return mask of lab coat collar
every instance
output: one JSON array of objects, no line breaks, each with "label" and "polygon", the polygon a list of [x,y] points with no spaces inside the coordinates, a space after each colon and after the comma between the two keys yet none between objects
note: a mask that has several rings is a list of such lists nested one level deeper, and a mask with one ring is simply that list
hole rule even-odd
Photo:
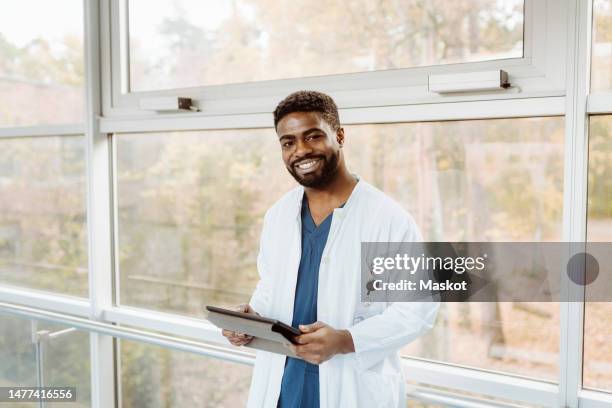
[{"label": "lab coat collar", "polygon": [[[351,206],[357,199],[356,198],[365,182],[361,180],[361,178],[355,173],[351,174],[357,178],[357,182],[352,191],[344,206],[343,207],[334,209],[334,214],[338,215],[342,214],[348,210]],[[295,200],[295,218],[300,217],[304,194],[304,186],[299,185],[297,189]]]}]

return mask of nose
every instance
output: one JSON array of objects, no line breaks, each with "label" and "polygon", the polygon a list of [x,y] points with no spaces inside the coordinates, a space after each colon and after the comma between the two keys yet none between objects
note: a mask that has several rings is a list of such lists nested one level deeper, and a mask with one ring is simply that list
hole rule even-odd
[{"label": "nose", "polygon": [[313,151],[311,147],[301,138],[298,138],[296,142],[296,148],[294,154],[295,158],[301,158],[306,156],[312,153]]}]

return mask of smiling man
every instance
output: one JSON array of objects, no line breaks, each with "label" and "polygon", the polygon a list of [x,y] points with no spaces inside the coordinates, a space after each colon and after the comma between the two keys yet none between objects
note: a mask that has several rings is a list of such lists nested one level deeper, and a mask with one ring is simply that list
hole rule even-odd
[{"label": "smiling man", "polygon": [[[390,198],[349,171],[344,158],[345,132],[341,126],[336,105],[328,95],[312,91],[298,91],[281,101],[274,112],[274,121],[284,164],[299,186],[286,194],[268,210],[264,219],[258,262],[259,282],[249,304],[238,306],[241,310],[288,322],[302,330],[294,350],[299,359],[258,350],[249,397],[249,407],[307,408],[312,407],[405,407],[405,390],[398,350],[427,331],[434,323],[438,305],[430,302],[392,303],[360,302],[360,250],[362,242],[415,242],[422,238],[411,216]],[[236,346],[247,344],[253,339],[246,335],[224,330],[223,334]]]}]

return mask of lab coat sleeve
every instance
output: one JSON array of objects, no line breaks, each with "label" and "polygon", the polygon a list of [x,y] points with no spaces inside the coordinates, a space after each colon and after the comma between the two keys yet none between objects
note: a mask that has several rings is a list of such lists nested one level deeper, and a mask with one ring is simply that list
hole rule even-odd
[{"label": "lab coat sleeve", "polygon": [[[434,326],[439,306],[439,302],[433,300],[428,302],[398,302],[390,303],[382,313],[370,317],[354,325],[348,329],[352,337],[355,350],[355,358],[357,366],[362,370],[366,370],[381,362],[388,356],[419,337]],[[385,237],[388,241],[417,242],[423,241],[418,228],[410,216],[408,222],[398,223],[403,226],[399,229],[389,226],[390,230],[389,236]]]},{"label": "lab coat sleeve", "polygon": [[269,232],[269,228],[268,213],[265,215],[260,241],[260,247],[257,262],[257,268],[259,276],[259,280],[255,290],[252,295],[249,303],[256,312],[264,316],[269,314],[269,310],[272,287],[272,278],[270,275],[270,271],[267,247],[269,240],[267,239]]},{"label": "lab coat sleeve", "polygon": [[348,329],[351,334],[354,343],[356,364],[365,371],[380,362],[392,353],[396,352],[402,347],[415,340],[433,327],[439,306],[439,302],[416,302],[400,303],[396,302],[392,304],[382,313],[364,320]]}]

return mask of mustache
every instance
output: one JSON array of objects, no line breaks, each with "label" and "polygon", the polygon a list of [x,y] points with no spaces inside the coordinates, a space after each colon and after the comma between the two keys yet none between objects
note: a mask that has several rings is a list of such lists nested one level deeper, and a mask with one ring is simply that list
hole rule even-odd
[{"label": "mustache", "polygon": [[321,155],[311,155],[303,158],[297,159],[290,163],[291,167],[294,167],[299,164],[313,159],[321,159],[325,160],[325,156]]}]

